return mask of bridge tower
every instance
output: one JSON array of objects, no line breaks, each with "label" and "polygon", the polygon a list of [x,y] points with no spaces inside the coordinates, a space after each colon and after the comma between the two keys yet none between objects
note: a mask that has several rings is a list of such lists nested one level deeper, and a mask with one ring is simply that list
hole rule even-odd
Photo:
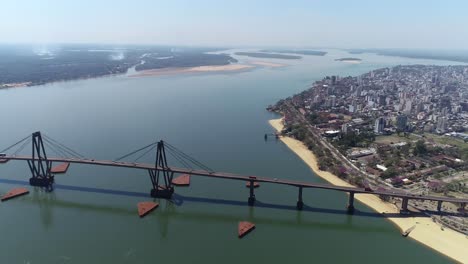
[{"label": "bridge tower", "polygon": [[174,191],[174,188],[172,182],[174,172],[171,171],[168,165],[167,161],[165,147],[162,140],[157,143],[157,147],[155,165],[155,169],[149,169],[148,171],[151,179],[152,185],[151,196],[158,198],[171,198]]},{"label": "bridge tower", "polygon": [[51,168],[52,162],[48,160],[45,150],[44,145],[41,134],[39,131],[32,134],[32,159],[27,161],[32,175],[29,181],[31,186],[35,186],[44,187],[51,190],[52,186],[54,182],[54,177],[51,173]]}]

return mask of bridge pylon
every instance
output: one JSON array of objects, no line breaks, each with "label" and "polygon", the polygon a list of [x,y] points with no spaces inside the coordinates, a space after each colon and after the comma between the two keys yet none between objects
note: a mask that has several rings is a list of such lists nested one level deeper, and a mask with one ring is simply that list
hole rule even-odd
[{"label": "bridge pylon", "polygon": [[152,184],[151,196],[157,198],[171,198],[174,191],[174,188],[172,182],[174,172],[171,171],[168,165],[164,143],[162,140],[157,143],[157,147],[155,165],[155,169],[150,169],[148,170]]},{"label": "bridge pylon", "polygon": [[31,172],[32,176],[29,181],[31,186],[35,186],[44,187],[51,190],[54,182],[54,177],[51,173],[51,168],[52,162],[48,160],[45,150],[44,145],[41,134],[39,131],[32,134],[32,159],[27,161]]}]

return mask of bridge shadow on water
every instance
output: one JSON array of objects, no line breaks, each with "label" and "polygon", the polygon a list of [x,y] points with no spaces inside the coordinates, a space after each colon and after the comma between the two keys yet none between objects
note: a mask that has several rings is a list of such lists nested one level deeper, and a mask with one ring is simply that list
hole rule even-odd
[{"label": "bridge shadow on water", "polygon": [[[198,197],[182,195],[175,193],[170,201],[173,206],[177,207],[182,206],[185,202],[190,203],[218,204],[220,205],[248,207],[253,210],[256,208],[263,208],[280,210],[293,211],[301,215],[305,212],[341,215],[349,215],[345,207],[347,201],[343,201],[343,209],[336,209],[315,207],[304,204],[302,211],[298,211],[294,205],[275,204],[257,200],[254,207],[249,207],[246,200],[245,201],[221,199],[217,198]],[[150,199],[154,199],[147,193],[126,191],[87,187],[74,186],[59,184],[55,184],[53,189],[60,190],[65,190],[114,195],[136,197]],[[65,206],[68,204],[73,207],[85,210],[88,209],[113,213],[134,214],[135,211],[113,206],[108,206],[74,203],[76,202],[62,202],[54,200],[54,204]],[[426,213],[436,214],[432,211],[427,211],[419,213],[413,213],[409,215],[404,215],[397,213],[389,213],[383,214],[375,212],[363,211],[355,208],[353,215],[362,217],[379,218],[393,217],[402,218],[414,216],[429,217]],[[0,183],[16,185],[29,186],[29,181],[5,179],[0,179]],[[444,215],[453,215],[448,213],[444,213]],[[181,212],[178,214],[185,214]]]},{"label": "bridge shadow on water", "polygon": [[[207,203],[227,205],[236,206],[248,206],[247,201],[228,200],[216,198],[209,198],[199,197],[183,196],[178,194],[174,194],[172,199],[176,205],[182,205],[185,201],[190,202]],[[328,214],[345,215],[350,215],[345,207],[346,203],[347,202],[343,201],[343,209],[335,209],[315,207],[310,206],[305,203],[303,207],[302,212],[320,213]],[[395,217],[402,218],[408,217],[408,215],[404,215],[397,213],[390,213],[380,214],[382,213],[363,211],[355,208],[354,213],[351,215],[357,216],[379,218]],[[263,208],[283,210],[294,211],[298,211],[295,205],[273,204],[274,203],[263,202],[260,200],[256,200],[254,207],[259,208]],[[420,213],[413,213],[409,216],[418,216],[427,217],[427,215]]]}]

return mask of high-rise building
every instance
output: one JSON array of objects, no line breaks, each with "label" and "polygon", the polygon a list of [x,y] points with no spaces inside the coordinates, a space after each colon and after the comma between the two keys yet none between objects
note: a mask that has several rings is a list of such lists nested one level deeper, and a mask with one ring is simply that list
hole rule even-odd
[{"label": "high-rise building", "polygon": [[439,105],[440,109],[441,110],[445,108],[447,108],[449,112],[451,109],[451,100],[449,96],[445,96],[441,98],[440,101]]},{"label": "high-rise building", "polygon": [[336,105],[336,96],[335,95],[331,95],[330,97],[330,101],[331,107],[335,107]]},{"label": "high-rise building", "polygon": [[396,123],[397,130],[402,131],[406,131],[407,127],[407,123],[408,117],[406,115],[402,114],[401,114],[397,116]]},{"label": "high-rise building", "polygon": [[348,124],[344,124],[341,126],[341,130],[343,134],[347,134],[348,130]]},{"label": "high-rise building", "polygon": [[359,97],[361,96],[362,90],[361,86],[358,86],[356,89],[356,96]]},{"label": "high-rise building", "polygon": [[447,126],[448,120],[447,122],[447,117],[439,117],[437,121],[437,125],[436,129],[438,133],[443,133],[447,131]]},{"label": "high-rise building", "polygon": [[405,104],[405,108],[404,112],[407,114],[411,114],[412,106],[412,101],[410,100],[406,100]]},{"label": "high-rise building", "polygon": [[382,117],[380,117],[375,120],[374,131],[376,134],[380,134],[382,133],[385,126],[385,119]]}]

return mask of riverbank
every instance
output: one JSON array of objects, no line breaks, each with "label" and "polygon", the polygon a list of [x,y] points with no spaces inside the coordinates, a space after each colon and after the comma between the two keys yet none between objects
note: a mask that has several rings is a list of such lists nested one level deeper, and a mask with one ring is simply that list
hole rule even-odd
[{"label": "riverbank", "polygon": [[288,66],[285,64],[275,63],[271,62],[259,61],[251,61],[250,64],[261,66],[269,67],[273,68],[282,67]]},{"label": "riverbank", "polygon": [[[462,263],[468,263],[468,255],[465,250],[468,248],[468,238],[462,234],[447,228],[442,231],[441,226],[432,221],[431,217],[406,217],[402,218],[388,217],[387,219],[391,221],[403,231],[415,226],[417,227],[407,236],[453,259]],[[344,186],[353,186],[335,175],[329,172],[319,170],[316,156],[301,142],[295,139],[288,137],[280,137],[281,141],[285,144],[308,165],[315,174],[333,185]],[[361,194],[356,194],[355,198],[375,211],[382,214],[395,213],[399,213],[399,209],[394,204],[385,202],[375,195]],[[279,132],[283,129],[282,119],[269,120],[270,125]]]},{"label": "riverbank", "polygon": [[192,73],[215,72],[222,72],[239,71],[253,68],[255,67],[251,65],[239,64],[230,64],[226,65],[202,66],[195,67],[191,67],[169,68],[157,69],[147,70],[141,71],[129,76],[130,77],[136,77],[153,76],[166,75],[186,73]]}]

